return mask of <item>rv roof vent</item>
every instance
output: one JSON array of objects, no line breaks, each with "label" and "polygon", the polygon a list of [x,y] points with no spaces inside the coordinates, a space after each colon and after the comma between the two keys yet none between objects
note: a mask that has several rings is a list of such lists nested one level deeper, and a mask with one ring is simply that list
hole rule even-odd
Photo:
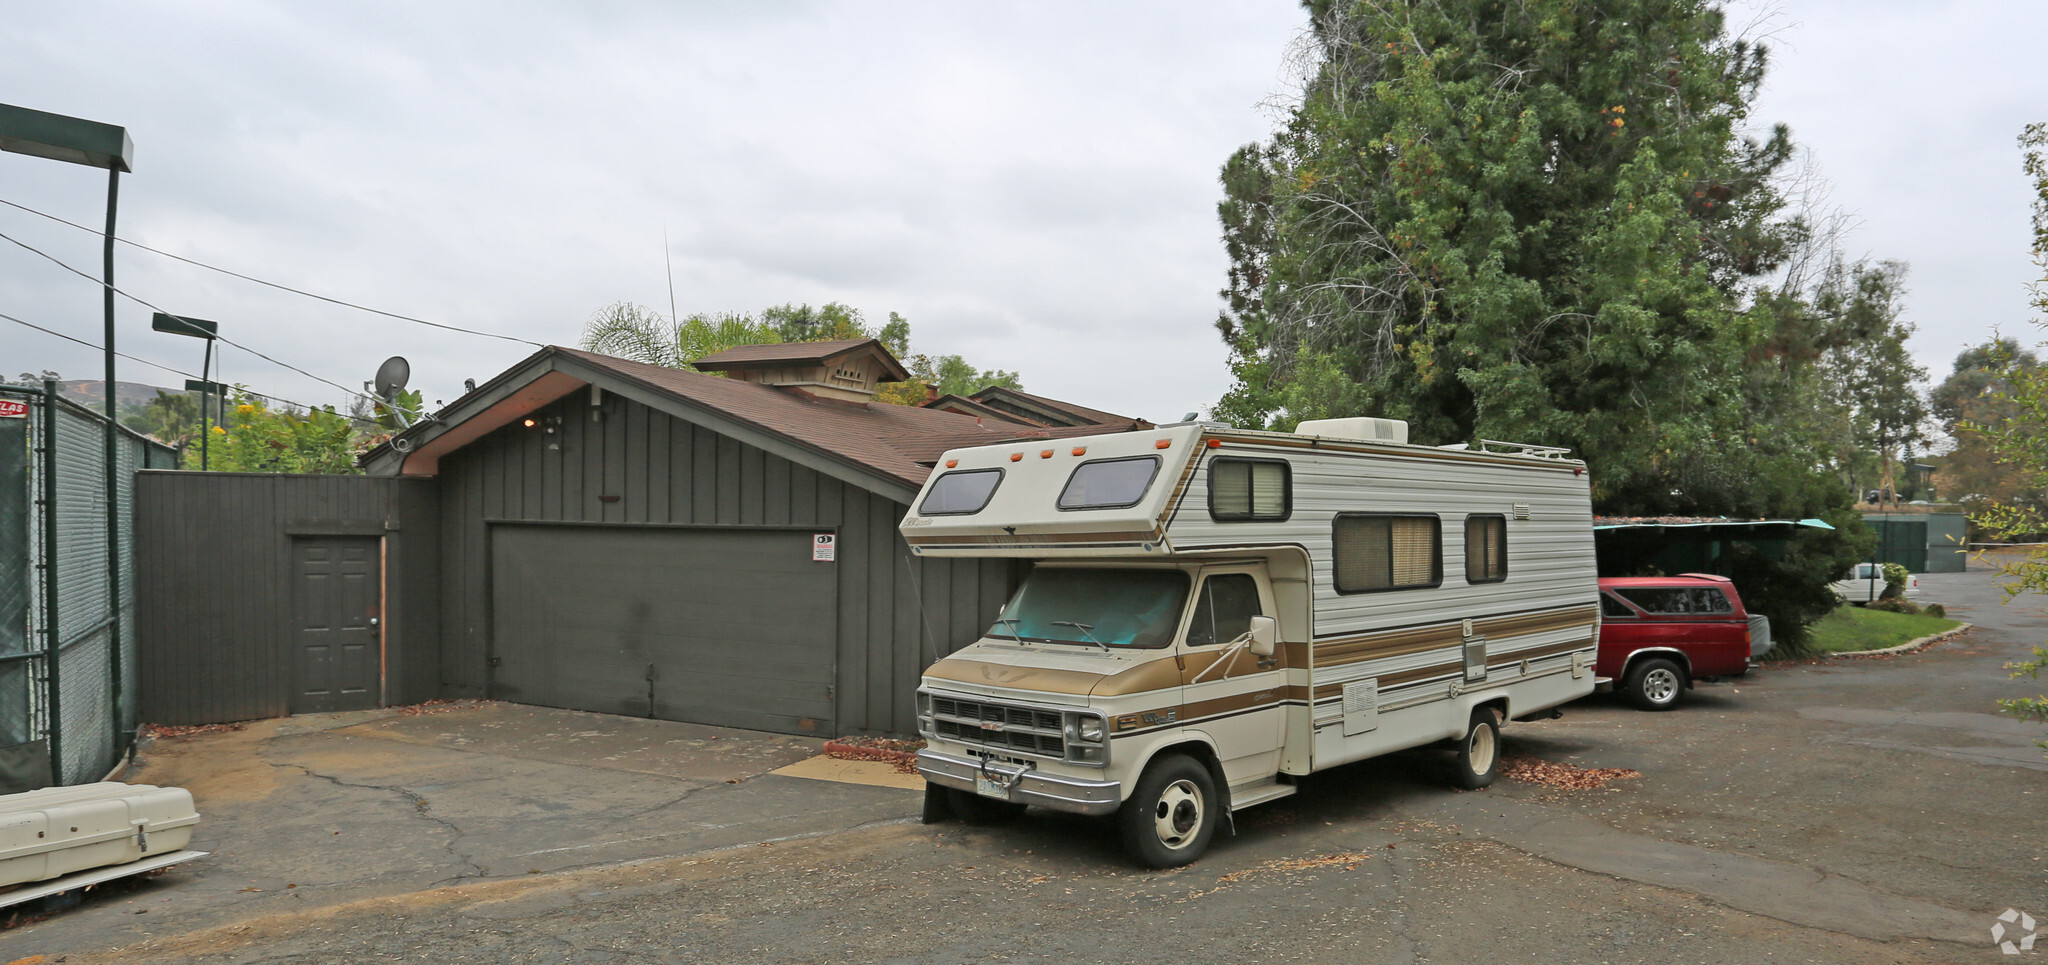
[{"label": "rv roof vent", "polygon": [[1408,427],[1406,421],[1377,418],[1344,418],[1340,419],[1310,420],[1301,422],[1295,430],[1296,434],[1342,439],[1401,444],[1408,443]]}]

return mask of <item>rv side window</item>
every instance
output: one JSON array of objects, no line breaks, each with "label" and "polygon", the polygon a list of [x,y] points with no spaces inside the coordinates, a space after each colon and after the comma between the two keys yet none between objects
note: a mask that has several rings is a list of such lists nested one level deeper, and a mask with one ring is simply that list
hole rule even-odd
[{"label": "rv side window", "polygon": [[987,505],[1002,478],[1003,470],[999,468],[949,472],[939,476],[918,508],[920,515],[928,516],[977,513]]},{"label": "rv side window", "polygon": [[1186,643],[1192,647],[1233,641],[1248,631],[1250,618],[1262,613],[1255,579],[1247,574],[1228,574],[1208,577],[1203,583],[1186,636]]},{"label": "rv side window", "polygon": [[1346,514],[1337,516],[1333,523],[1334,585],[1341,594],[1439,586],[1442,582],[1440,518],[1432,516]]},{"label": "rv side window", "polygon": [[1157,455],[1099,460],[1081,464],[1073,472],[1057,500],[1057,509],[1064,510],[1105,509],[1130,507],[1141,501],[1159,468],[1161,460]]},{"label": "rv side window", "polygon": [[1219,458],[1212,462],[1208,474],[1209,511],[1213,519],[1220,521],[1284,521],[1291,515],[1291,469],[1286,461]]},{"label": "rv side window", "polygon": [[1467,516],[1465,523],[1465,564],[1466,582],[1472,584],[1500,582],[1505,580],[1507,573],[1505,516],[1500,515]]}]

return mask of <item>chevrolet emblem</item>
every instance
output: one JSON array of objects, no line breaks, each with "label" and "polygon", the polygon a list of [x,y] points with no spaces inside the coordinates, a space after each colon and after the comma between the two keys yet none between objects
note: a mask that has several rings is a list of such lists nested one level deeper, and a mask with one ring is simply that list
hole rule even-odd
[{"label": "chevrolet emblem", "polygon": [[998,722],[982,722],[978,725],[982,730],[993,732],[1002,730],[1002,724]]}]

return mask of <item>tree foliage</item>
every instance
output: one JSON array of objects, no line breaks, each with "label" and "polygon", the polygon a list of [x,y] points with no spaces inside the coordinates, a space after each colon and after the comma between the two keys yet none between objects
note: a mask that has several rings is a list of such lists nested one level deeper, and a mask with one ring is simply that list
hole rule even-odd
[{"label": "tree foliage", "polygon": [[[2037,365],[2022,367],[2015,352],[1992,356],[2000,363],[1993,396],[2007,415],[1997,422],[1967,423],[1967,428],[1982,436],[1994,455],[2015,469],[2021,489],[2037,492],[2048,489],[2048,436],[2040,428],[2048,423],[2048,371]],[[2037,326],[2048,325],[2048,123],[2029,124],[2019,138],[2025,174],[2031,179],[2033,192],[2031,254],[2041,277],[2030,286],[2031,306],[2042,314],[2033,320]],[[1973,515],[1973,520],[1995,535],[2033,537],[2048,530],[2048,516],[2039,502],[2025,503],[2015,500]],[[2037,544],[2025,557],[2004,567],[2009,598],[2025,591],[2048,592],[2048,548]],[[1999,705],[2007,714],[2048,723],[2048,696],[2000,700]],[[2035,679],[2048,667],[2048,648],[2035,647],[2032,659],[2007,665],[2013,676]]]},{"label": "tree foliage", "polygon": [[[212,427],[207,461],[213,471],[242,472],[358,474],[355,459],[366,443],[350,419],[329,407],[301,411],[290,407],[271,409],[263,400],[238,387],[229,406],[224,407],[225,424]],[[199,469],[200,451],[195,444],[184,449],[184,469]]]},{"label": "tree foliage", "polygon": [[644,306],[619,301],[599,310],[587,323],[579,343],[586,350],[674,368],[684,368],[700,358],[740,345],[875,338],[909,369],[913,378],[907,382],[881,384],[877,389],[877,401],[912,406],[924,403],[930,386],[940,394],[969,394],[991,385],[1023,388],[1016,372],[978,368],[959,355],[932,356],[911,352],[911,323],[895,311],[879,329],[869,329],[860,310],[834,301],[814,309],[809,304],[786,304],[765,309],[757,316],[735,313],[690,315],[676,322]]},{"label": "tree foliage", "polygon": [[121,420],[123,425],[150,436],[174,448],[181,448],[198,440],[202,422],[200,400],[196,394],[167,392],[159,390],[154,398]]},{"label": "tree foliage", "polygon": [[[1899,447],[1916,422],[1895,390],[1912,379],[1849,391],[1841,376],[1877,372],[1910,331],[1897,317],[1898,267],[1845,263],[1788,203],[1782,183],[1795,148],[1783,125],[1750,137],[1750,105],[1766,73],[1767,49],[1726,34],[1721,11],[1700,0],[1306,0],[1313,25],[1303,48],[1300,97],[1269,141],[1243,147],[1222,166],[1220,216],[1230,267],[1217,328],[1230,349],[1235,383],[1214,411],[1236,424],[1288,428],[1301,419],[1369,413],[1408,421],[1416,440],[1443,443],[1491,438],[1570,446],[1590,463],[1597,509],[1608,514],[1824,517],[1837,529],[1803,539],[1782,559],[1754,560],[1764,609],[1788,645],[1833,604],[1825,586],[1871,539],[1851,507],[1847,482],[1863,448]],[[1878,321],[1886,338],[1857,336]]]},{"label": "tree foliage", "polygon": [[2013,402],[2007,369],[2028,374],[2041,368],[2038,357],[2015,341],[2001,336],[1965,350],[1957,356],[1951,374],[1929,394],[1929,409],[1936,423],[1954,442],[1953,448],[1941,457],[1934,483],[1945,501],[1956,502],[1973,511],[1997,504],[2041,507],[2048,502],[2048,491],[2026,487],[2021,470],[1999,457],[1984,434],[1971,427],[2004,425],[2023,414]]}]

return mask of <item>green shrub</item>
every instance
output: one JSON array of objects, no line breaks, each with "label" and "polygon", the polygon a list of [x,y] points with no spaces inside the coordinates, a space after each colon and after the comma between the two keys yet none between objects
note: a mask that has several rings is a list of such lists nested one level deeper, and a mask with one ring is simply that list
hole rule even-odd
[{"label": "green shrub", "polygon": [[1934,603],[1923,607],[1921,611],[1924,615],[1942,618],[1947,618],[1945,608],[1942,604]]},{"label": "green shrub", "polygon": [[1919,606],[1906,599],[1897,597],[1888,597],[1869,603],[1868,608],[1876,610],[1911,615],[1919,614],[1923,611]]}]

